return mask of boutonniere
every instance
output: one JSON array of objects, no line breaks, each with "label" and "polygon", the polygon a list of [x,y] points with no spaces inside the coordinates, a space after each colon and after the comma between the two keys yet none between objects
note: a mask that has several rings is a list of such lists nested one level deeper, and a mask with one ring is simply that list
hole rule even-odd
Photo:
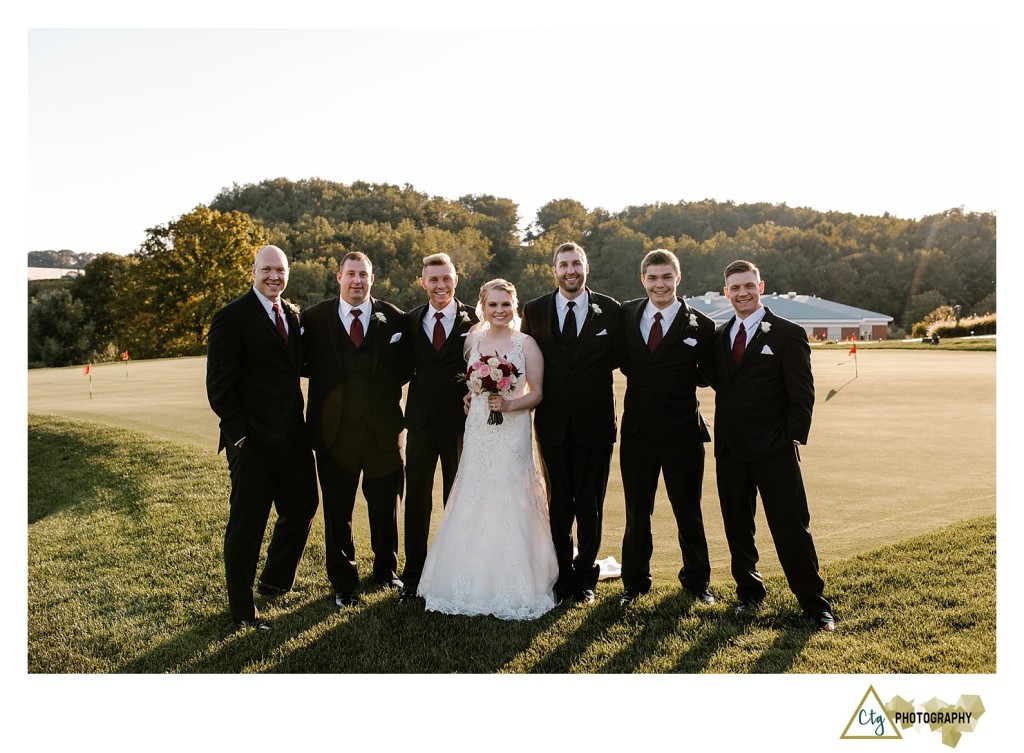
[{"label": "boutonniere", "polygon": [[591,303],[590,308],[594,314],[595,315],[600,315],[602,312],[601,308],[595,303]]},{"label": "boutonniere", "polygon": [[465,310],[460,310],[459,315],[459,321],[463,324],[467,324],[472,323],[468,315]]},{"label": "boutonniere", "polygon": [[386,324],[387,320],[383,313],[379,312],[375,312],[372,316],[373,319],[382,324]]},{"label": "boutonniere", "polygon": [[285,308],[294,315],[298,317],[300,310],[298,306],[282,298],[282,302]]},{"label": "boutonniere", "polygon": [[762,332],[767,334],[771,328],[771,322],[762,321],[760,328]]},{"label": "boutonniere", "polygon": [[689,326],[695,328],[696,328],[698,324],[698,320],[695,314],[691,313],[689,316]]}]

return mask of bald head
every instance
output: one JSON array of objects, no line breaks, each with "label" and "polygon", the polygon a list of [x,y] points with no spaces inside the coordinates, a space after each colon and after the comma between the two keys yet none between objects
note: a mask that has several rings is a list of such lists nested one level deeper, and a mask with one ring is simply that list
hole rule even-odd
[{"label": "bald head", "polygon": [[253,267],[253,287],[271,301],[278,302],[287,285],[288,277],[288,261],[286,255],[279,247],[272,245],[267,245],[262,247],[257,251]]}]

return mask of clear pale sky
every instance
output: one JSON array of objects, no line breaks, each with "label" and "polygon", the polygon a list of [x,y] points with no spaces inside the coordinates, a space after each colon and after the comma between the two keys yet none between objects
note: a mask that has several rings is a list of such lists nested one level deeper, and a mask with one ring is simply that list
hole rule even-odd
[{"label": "clear pale sky", "polygon": [[916,218],[959,206],[978,211],[997,210],[1002,125],[1008,116],[999,72],[1007,55],[987,31],[964,23],[952,28],[800,28],[815,17],[774,18],[779,27],[512,28],[148,29],[32,29],[28,35],[28,214],[26,250],[131,251],[143,241],[146,231],[212,200],[223,187],[275,178],[407,183],[430,195],[492,194],[517,201],[525,224],[546,201],[567,197],[615,212],[631,204],[702,200],[783,203],[820,209]]},{"label": "clear pale sky", "polygon": [[[664,14],[668,0],[471,2],[218,2],[133,3],[113,0],[74,3],[39,0],[3,10],[0,39],[4,92],[5,254],[23,264],[27,250],[133,251],[153,228],[212,200],[223,187],[274,178],[407,183],[431,195],[493,194],[517,201],[525,222],[548,200],[567,197],[614,212],[632,204],[712,198],[916,218],[953,207],[998,212],[1001,275],[1011,283],[1005,259],[1020,250],[1021,30],[1011,3],[991,1],[720,2],[705,10]],[[963,744],[981,750],[1018,737],[1012,687],[1024,663],[1009,609],[1018,601],[1021,562],[1019,501],[1000,484],[1000,673],[992,676],[932,676],[468,678],[171,678],[25,677],[25,635],[18,577],[5,619],[3,669],[18,685],[8,714],[18,727],[11,739],[32,735],[41,751],[50,737],[97,749],[176,751],[201,738],[203,747],[254,745],[267,750],[342,747],[383,734],[411,748],[438,739],[452,749],[522,750],[547,739],[574,753],[624,750],[682,750],[730,741],[843,751],[856,743],[837,739],[871,683],[884,698],[945,699],[978,692],[991,710]],[[1020,420],[1017,336],[1000,334],[999,469],[1019,467],[1013,433]],[[16,575],[27,560],[20,511],[6,528],[5,562]],[[275,697],[301,702],[304,712],[281,720],[265,714]],[[24,485],[25,444],[3,468]],[[17,429],[25,414],[16,398],[5,407],[5,423]],[[548,709],[568,710],[569,722],[553,730]],[[707,514],[715,514],[714,490],[706,490]],[[8,378],[24,379],[18,356]],[[939,751],[938,738],[921,743]]]}]

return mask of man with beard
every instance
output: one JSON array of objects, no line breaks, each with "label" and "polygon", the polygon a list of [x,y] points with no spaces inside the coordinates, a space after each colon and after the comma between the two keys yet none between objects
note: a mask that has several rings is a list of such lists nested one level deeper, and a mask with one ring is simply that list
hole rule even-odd
[{"label": "man with beard", "polygon": [[[600,569],[596,562],[601,542],[603,510],[612,449],[616,439],[616,420],[612,373],[617,364],[613,344],[620,303],[586,287],[589,266],[585,250],[574,242],[560,244],[553,256],[553,274],[558,287],[555,292],[530,301],[524,307],[522,331],[535,339],[544,357],[543,401],[535,408],[535,429],[547,478],[551,532],[560,571],[554,588],[557,601],[572,599],[581,603],[593,603]],[[575,521],[578,553],[574,556],[573,525]]]}]

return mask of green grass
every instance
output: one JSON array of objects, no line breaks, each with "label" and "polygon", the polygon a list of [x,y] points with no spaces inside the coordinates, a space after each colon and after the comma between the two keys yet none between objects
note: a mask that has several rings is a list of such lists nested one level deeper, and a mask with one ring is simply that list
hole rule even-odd
[{"label": "green grass", "polygon": [[[29,418],[28,665],[29,673],[573,673],[679,672],[684,673],[987,673],[995,671],[995,517],[984,514],[848,558],[827,558],[823,573],[841,625],[833,636],[811,632],[781,577],[769,577],[766,607],[753,618],[735,619],[726,571],[720,568],[711,586],[720,602],[711,607],[695,606],[668,577],[657,580],[650,595],[625,611],[617,606],[620,584],[602,583],[596,605],[561,608],[532,623],[426,614],[420,604],[399,604],[393,592],[369,592],[359,608],[338,612],[333,606],[323,570],[322,523],[317,519],[295,591],[261,607],[277,628],[272,634],[232,634],[225,607],[221,554],[228,484],[224,459],[196,446],[161,440],[122,428],[38,416]],[[357,549],[367,551],[365,532],[357,531]],[[764,541],[765,560],[773,559],[769,541]]]},{"label": "green grass", "polygon": [[[857,372],[846,351],[815,350],[812,357],[818,394],[809,446],[802,449],[804,479],[810,499],[813,532],[821,561],[827,564],[959,521],[996,514],[995,428],[996,353],[940,350],[872,350],[858,353]],[[30,414],[51,414],[143,433],[148,437],[194,445],[198,457],[213,457],[217,443],[217,420],[205,399],[205,358],[130,362],[127,378],[123,364],[98,365],[93,369],[93,398],[80,368],[29,370],[28,408]],[[673,584],[681,563],[673,517],[662,487],[655,502],[653,572],[656,583]],[[728,585],[728,553],[717,498],[711,444],[705,466],[703,509],[714,580]],[[600,557],[620,557],[625,514],[617,451],[612,460]],[[210,502],[220,508],[226,506],[227,469],[222,456],[217,466],[222,490]],[[698,390],[703,416],[714,422],[714,395],[710,389]],[[766,576],[782,573],[767,541],[761,565]],[[359,535],[368,535],[364,507],[353,519]],[[623,405],[624,379],[616,373],[618,407]],[[440,505],[435,505],[434,526],[440,519]],[[440,473],[435,498],[440,499]]]}]

